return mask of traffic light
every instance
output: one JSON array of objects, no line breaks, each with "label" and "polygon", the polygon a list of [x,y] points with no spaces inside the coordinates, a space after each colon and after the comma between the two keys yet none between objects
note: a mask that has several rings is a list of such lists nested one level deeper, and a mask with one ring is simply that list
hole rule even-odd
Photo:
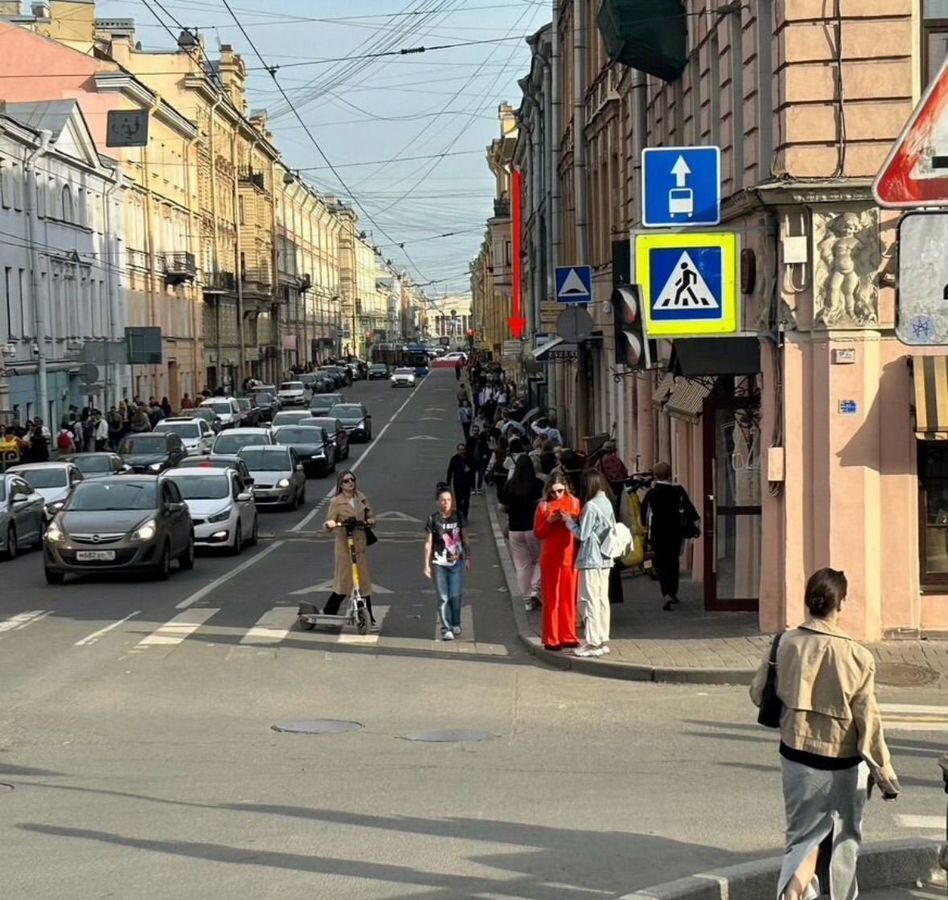
[{"label": "traffic light", "polygon": [[615,359],[617,364],[621,363],[632,369],[649,369],[656,355],[654,342],[648,340],[644,327],[644,319],[640,292],[637,285],[621,284],[614,288],[612,295],[615,341]]}]

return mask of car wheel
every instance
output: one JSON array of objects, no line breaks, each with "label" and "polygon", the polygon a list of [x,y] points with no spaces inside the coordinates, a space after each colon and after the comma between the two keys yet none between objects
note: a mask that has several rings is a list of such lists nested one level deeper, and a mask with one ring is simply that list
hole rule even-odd
[{"label": "car wheel", "polygon": [[258,519],[255,515],[252,530],[250,537],[248,539],[247,544],[250,546],[256,546],[258,543]]},{"label": "car wheel", "polygon": [[170,546],[166,540],[162,548],[159,560],[154,571],[154,576],[156,580],[165,581],[170,577],[171,567],[171,555]]},{"label": "car wheel", "polygon": [[239,519],[235,529],[233,545],[229,549],[230,554],[235,556],[240,554],[243,548],[243,538],[241,525]]},{"label": "car wheel", "polygon": [[179,568],[186,571],[194,569],[195,559],[195,550],[193,532],[189,537],[187,548],[184,553],[179,558]]},{"label": "car wheel", "polygon": [[46,568],[44,571],[46,581],[48,585],[62,585],[65,580],[65,573],[59,572]]},{"label": "car wheel", "polygon": [[15,526],[10,525],[7,531],[5,546],[4,555],[7,560],[12,560],[16,558],[18,549],[17,544],[17,538]]}]

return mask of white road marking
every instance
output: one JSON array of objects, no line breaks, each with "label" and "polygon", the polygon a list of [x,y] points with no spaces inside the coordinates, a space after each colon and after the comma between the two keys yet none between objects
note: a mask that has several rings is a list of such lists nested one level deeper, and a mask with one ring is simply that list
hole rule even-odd
[{"label": "white road marking", "polygon": [[945,826],[945,817],[940,815],[911,815],[901,814],[895,816],[896,824],[904,828],[932,830],[941,832]]},{"label": "white road marking", "polygon": [[33,623],[42,619],[50,615],[52,611],[48,610],[33,610],[20,613],[0,622],[0,633],[22,629]]},{"label": "white road marking", "polygon": [[103,636],[141,613],[141,611],[135,611],[127,616],[100,629],[75,642],[74,646],[88,646],[95,643]]},{"label": "white road marking", "polygon": [[212,581],[177,604],[176,608],[180,610],[187,609],[200,600],[234,577],[257,563],[284,544],[285,540],[278,540],[258,552],[223,575]]},{"label": "white road marking", "polygon": [[151,646],[170,646],[179,644],[221,610],[217,608],[194,608],[186,610],[165,623],[138,643],[137,648],[143,648]]},{"label": "white road marking", "polygon": [[[300,589],[290,592],[289,596],[300,596],[315,593],[319,593],[333,590],[334,583],[333,579],[328,579],[319,583]],[[392,594],[392,591],[373,582],[373,588],[371,596],[378,594]]]},{"label": "white road marking", "polygon": [[373,611],[380,630],[363,635],[350,631],[344,631],[338,634],[334,642],[340,644],[374,645],[378,643],[380,636],[380,631],[390,607],[388,606],[373,606]]},{"label": "white road marking", "polygon": [[948,706],[940,706],[913,704],[880,703],[879,707],[884,714],[903,715],[901,714],[926,715],[937,715],[948,718]]},{"label": "white road marking", "polygon": [[267,611],[244,636],[239,643],[243,645],[269,645],[281,642],[295,625],[298,617],[296,606],[277,606]]},{"label": "white road marking", "polygon": [[886,731],[921,732],[943,732],[948,731],[948,707],[910,704],[896,704],[882,703],[880,709]]},{"label": "white road marking", "polygon": [[421,524],[422,520],[399,511],[387,511],[376,514],[376,519],[380,521],[385,520],[401,521],[405,522]]}]

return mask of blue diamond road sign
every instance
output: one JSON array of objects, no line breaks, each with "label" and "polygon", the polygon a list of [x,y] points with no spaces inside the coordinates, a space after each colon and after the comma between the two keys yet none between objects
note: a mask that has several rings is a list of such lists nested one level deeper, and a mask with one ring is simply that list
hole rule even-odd
[{"label": "blue diamond road sign", "polygon": [[645,148],[642,153],[642,224],[647,227],[716,226],[720,221],[721,189],[720,166],[720,147],[697,147]]}]

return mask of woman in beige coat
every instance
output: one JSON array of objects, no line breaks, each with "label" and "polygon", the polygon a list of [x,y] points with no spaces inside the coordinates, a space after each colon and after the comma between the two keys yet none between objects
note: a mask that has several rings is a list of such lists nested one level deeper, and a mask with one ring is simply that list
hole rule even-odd
[{"label": "woman in beige coat", "polygon": [[[336,492],[328,506],[325,529],[335,533],[335,561],[333,590],[322,612],[327,615],[337,615],[341,603],[353,588],[352,570],[345,526],[346,521],[353,518],[370,527],[375,525],[376,521],[366,496],[357,489],[356,475],[350,470],[339,472],[337,479]],[[371,599],[372,585],[368,564],[366,534],[363,529],[356,529],[353,534],[361,591],[369,613],[372,626],[376,625],[372,609]]]}]

